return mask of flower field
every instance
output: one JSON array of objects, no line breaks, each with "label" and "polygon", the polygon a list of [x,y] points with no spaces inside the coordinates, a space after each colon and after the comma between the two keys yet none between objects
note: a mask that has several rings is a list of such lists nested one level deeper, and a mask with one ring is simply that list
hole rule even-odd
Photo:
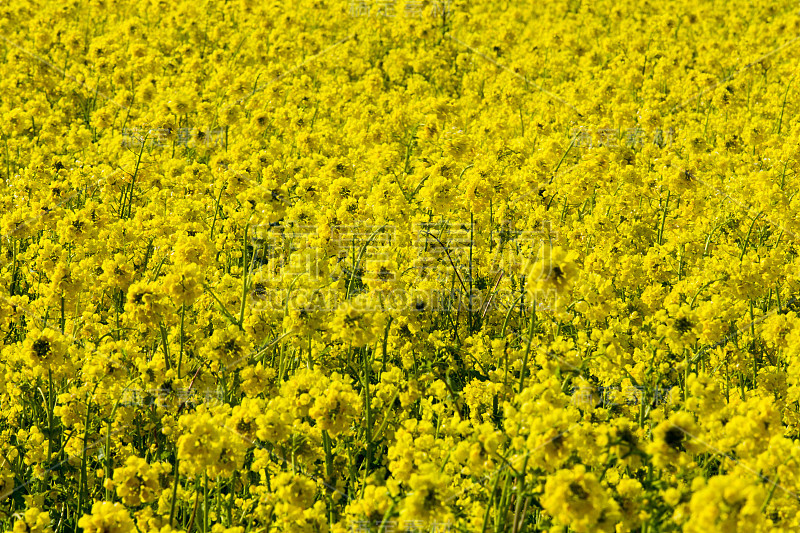
[{"label": "flower field", "polygon": [[8,0],[0,8],[0,530],[16,533],[521,532],[800,532],[800,92],[800,4],[786,1],[379,0],[217,1]]}]

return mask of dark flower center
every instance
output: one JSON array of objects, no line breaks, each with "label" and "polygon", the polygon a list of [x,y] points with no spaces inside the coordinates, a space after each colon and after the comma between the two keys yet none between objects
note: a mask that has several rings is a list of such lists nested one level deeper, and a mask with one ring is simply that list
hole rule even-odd
[{"label": "dark flower center", "polygon": [[676,329],[681,333],[685,333],[690,330],[693,326],[692,322],[686,317],[682,317],[676,320],[675,325]]},{"label": "dark flower center", "polygon": [[36,354],[39,358],[43,358],[50,354],[51,350],[50,344],[48,340],[44,339],[39,339],[33,343],[33,349]]},{"label": "dark flower center", "polygon": [[583,500],[587,499],[589,495],[586,491],[580,484],[576,482],[572,482],[569,487],[570,490],[575,497],[579,499]]},{"label": "dark flower center", "polygon": [[676,450],[682,449],[682,443],[684,439],[684,433],[681,429],[677,427],[673,427],[668,430],[665,435],[664,440],[668,446]]}]

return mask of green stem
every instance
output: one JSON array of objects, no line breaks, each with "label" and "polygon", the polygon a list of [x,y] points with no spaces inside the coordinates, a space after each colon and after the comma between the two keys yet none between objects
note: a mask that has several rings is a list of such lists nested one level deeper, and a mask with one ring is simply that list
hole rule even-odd
[{"label": "green stem", "polygon": [[180,326],[179,339],[180,344],[179,355],[177,363],[177,377],[180,381],[181,376],[182,360],[184,350],[184,342],[185,330],[184,326],[185,316],[185,304],[182,304],[181,307]]},{"label": "green stem", "polygon": [[488,525],[489,514],[491,509],[491,507],[500,477],[500,475],[505,465],[502,465],[496,474],[493,481],[491,490],[489,495],[489,499],[486,505],[486,509],[484,515],[483,525],[480,533],[485,533]]},{"label": "green stem", "polygon": [[149,133],[149,130],[143,139],[141,148],[138,155],[136,163],[129,190],[129,197],[127,208],[127,217],[125,213],[126,210],[123,204],[123,210],[121,214],[121,218],[130,218],[131,214],[134,193],[135,181],[138,174],[140,163]]},{"label": "green stem", "polygon": [[247,231],[248,227],[245,225],[243,238],[242,261],[242,290],[241,303],[238,323],[239,327],[243,329],[243,322],[247,299],[248,284],[247,283]]},{"label": "green stem", "polygon": [[[370,363],[367,349],[362,347],[363,353],[364,381],[365,409],[365,429],[366,447],[365,472],[364,476],[366,480],[366,477],[370,471],[372,458],[372,430],[371,407],[371,402],[369,385],[370,373]],[[363,494],[363,488],[366,487],[366,482],[362,485],[362,496]]]},{"label": "green stem", "polygon": [[203,518],[203,532],[208,533],[209,519],[209,496],[208,481],[208,477],[207,473],[204,473],[204,495]]},{"label": "green stem", "polygon": [[215,202],[215,209],[211,228],[210,230],[209,239],[213,241],[214,231],[220,208],[221,195],[222,195],[227,185],[223,185]]},{"label": "green stem", "polygon": [[165,365],[167,370],[171,369],[171,364],[169,355],[168,338],[167,332],[162,320],[159,324],[159,328],[161,336],[163,346],[163,350],[165,359]]},{"label": "green stem", "polygon": [[473,242],[474,220],[474,216],[472,212],[470,212],[470,236],[469,259],[469,299],[468,303],[469,311],[469,319],[468,323],[470,336],[473,331],[473,257]]},{"label": "green stem", "polygon": [[44,483],[46,488],[49,482],[51,463],[54,446],[53,445],[54,432],[53,413],[54,406],[53,395],[53,386],[52,370],[48,368],[48,395],[44,398],[46,406],[46,412],[48,427],[47,463],[48,467],[45,474],[45,479]]},{"label": "green stem", "polygon": [[749,242],[752,230],[754,225],[758,219],[763,213],[763,211],[758,213],[751,223],[745,240],[743,246],[742,251],[740,257],[740,262],[742,261],[747,249]]},{"label": "green stem", "polygon": [[532,341],[534,328],[534,324],[536,320],[535,307],[535,299],[534,301],[534,307],[531,314],[530,321],[527,344],[525,354],[523,359],[518,392],[521,393],[524,387],[525,373],[526,373],[529,356],[531,348]]},{"label": "green stem", "polygon": [[378,233],[384,229],[386,225],[385,224],[376,230],[375,230],[362,247],[360,251],[359,255],[353,267],[349,281],[346,289],[345,300],[349,298],[356,273],[367,247]]},{"label": "green stem", "polygon": [[87,461],[88,439],[90,420],[91,396],[88,397],[87,404],[83,441],[83,445],[81,461],[81,467],[78,491],[78,499],[77,508],[75,513],[78,517],[82,516],[82,512],[84,499],[84,491],[86,486],[87,470]]},{"label": "green stem", "polygon": [[177,449],[176,454],[175,462],[173,470],[174,480],[173,484],[172,497],[170,506],[169,525],[171,528],[172,526],[175,514],[176,503],[179,480],[180,475],[179,470],[179,460],[177,456]]},{"label": "green stem", "polygon": [[658,244],[659,246],[663,244],[663,235],[668,209],[671,192],[669,190],[667,196],[661,219],[660,227],[658,233]]}]

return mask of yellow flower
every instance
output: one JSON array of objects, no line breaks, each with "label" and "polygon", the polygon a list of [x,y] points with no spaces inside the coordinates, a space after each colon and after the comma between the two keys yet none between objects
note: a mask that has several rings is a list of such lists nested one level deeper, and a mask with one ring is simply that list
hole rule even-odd
[{"label": "yellow flower", "polygon": [[345,431],[361,411],[362,402],[359,396],[348,383],[344,382],[340,374],[334,373],[324,390],[315,397],[313,406],[309,410],[309,416],[314,419],[321,429],[328,431],[330,435],[334,437]]},{"label": "yellow flower", "polygon": [[217,330],[209,337],[205,339],[204,344],[200,351],[206,360],[210,362],[213,370],[223,367],[227,369],[234,369],[243,366],[247,359],[252,353],[252,344],[246,335],[237,326],[229,325],[228,326]]},{"label": "yellow flower", "polygon": [[198,475],[206,473],[212,478],[218,475],[229,476],[242,465],[246,451],[252,444],[236,432],[236,423],[231,419],[230,408],[224,405],[209,408],[202,404],[195,413],[180,416],[179,423],[181,434],[177,440],[178,453],[181,473],[188,475]]},{"label": "yellow flower", "polygon": [[133,278],[133,271],[131,263],[123,254],[119,253],[112,258],[105,259],[102,263],[101,273],[98,279],[104,285],[126,291],[132,282]]},{"label": "yellow flower", "polygon": [[653,430],[653,441],[647,445],[647,452],[652,455],[653,464],[660,468],[679,467],[685,467],[691,463],[693,454],[701,452],[704,448],[699,434],[700,432],[693,416],[686,412],[680,411],[673,414],[669,419],[662,422]]},{"label": "yellow flower", "polygon": [[607,493],[593,473],[587,471],[583,465],[578,465],[571,469],[560,470],[547,478],[544,489],[544,494],[541,501],[544,508],[558,523],[571,528],[577,532],[598,531],[615,531],[615,522],[619,517],[619,508],[617,504]]},{"label": "yellow flower", "polygon": [[148,464],[146,460],[135,455],[127,458],[123,467],[115,468],[113,476],[113,484],[117,494],[125,505],[134,507],[154,501],[167,486],[167,477],[172,469],[168,463],[158,463]]},{"label": "yellow flower", "polygon": [[241,370],[242,388],[243,392],[248,396],[253,397],[263,394],[268,394],[277,374],[275,370],[271,368],[265,368],[261,361],[254,366],[248,366]]},{"label": "yellow flower", "polygon": [[67,353],[67,344],[61,332],[48,328],[41,330],[32,328],[22,345],[22,360],[35,376],[46,378],[49,372],[57,376],[69,371],[69,361],[66,357]]},{"label": "yellow flower", "polygon": [[83,529],[86,533],[127,533],[135,531],[135,525],[129,513],[123,505],[119,503],[105,502],[102,501],[93,503],[91,514],[86,514],[81,517],[78,522],[78,526]]},{"label": "yellow flower", "polygon": [[133,323],[137,323],[144,326],[151,326],[156,325],[160,322],[164,312],[166,311],[165,298],[162,285],[156,282],[144,281],[134,282],[128,289],[125,307],[125,312]]},{"label": "yellow flower", "polygon": [[554,295],[560,298],[566,295],[576,282],[579,275],[579,270],[576,262],[578,255],[573,251],[568,251],[558,246],[545,246],[540,258],[530,262],[528,267],[523,269],[522,273],[525,274],[528,294],[533,299],[545,299]]},{"label": "yellow flower", "polygon": [[203,293],[202,280],[202,272],[199,266],[195,263],[189,263],[176,268],[164,278],[164,289],[170,296],[174,304],[179,305],[190,305],[196,301]]},{"label": "yellow flower", "polygon": [[369,300],[365,298],[360,298],[353,302],[348,301],[343,303],[336,309],[331,325],[333,336],[338,339],[355,347],[362,347],[376,342],[380,334],[379,328],[380,324],[375,308],[371,307]]},{"label": "yellow flower", "polygon": [[51,521],[50,514],[35,507],[26,510],[22,516],[15,521],[12,533],[52,533]]},{"label": "yellow flower", "polygon": [[760,509],[766,497],[766,489],[761,485],[755,484],[737,475],[719,475],[709,479],[707,483],[700,476],[698,485],[689,503],[690,518],[687,522],[684,530],[691,533],[697,533],[711,531],[729,532],[744,531],[762,531],[766,526],[765,516]]},{"label": "yellow flower", "polygon": [[419,473],[412,473],[408,481],[409,492],[403,500],[400,515],[401,521],[421,521],[429,523],[434,520],[439,523],[448,522],[452,515],[447,506],[449,501],[448,476],[439,471],[435,465],[425,464]]}]

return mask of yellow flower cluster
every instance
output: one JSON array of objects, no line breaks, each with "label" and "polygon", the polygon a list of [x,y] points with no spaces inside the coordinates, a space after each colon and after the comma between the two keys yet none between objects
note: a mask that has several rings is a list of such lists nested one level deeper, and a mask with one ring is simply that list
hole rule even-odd
[{"label": "yellow flower cluster", "polygon": [[800,11],[794,0],[667,1],[307,0],[292,2],[153,0],[6,0],[0,13],[0,533],[271,533],[562,531],[657,532],[800,530],[800,109],[797,86]]},{"label": "yellow flower cluster", "polygon": [[154,501],[167,481],[167,476],[171,470],[170,465],[166,463],[149,463],[143,458],[132,456],[125,461],[125,465],[114,470],[113,480],[109,485],[114,487],[117,495],[126,506],[134,507]]}]

